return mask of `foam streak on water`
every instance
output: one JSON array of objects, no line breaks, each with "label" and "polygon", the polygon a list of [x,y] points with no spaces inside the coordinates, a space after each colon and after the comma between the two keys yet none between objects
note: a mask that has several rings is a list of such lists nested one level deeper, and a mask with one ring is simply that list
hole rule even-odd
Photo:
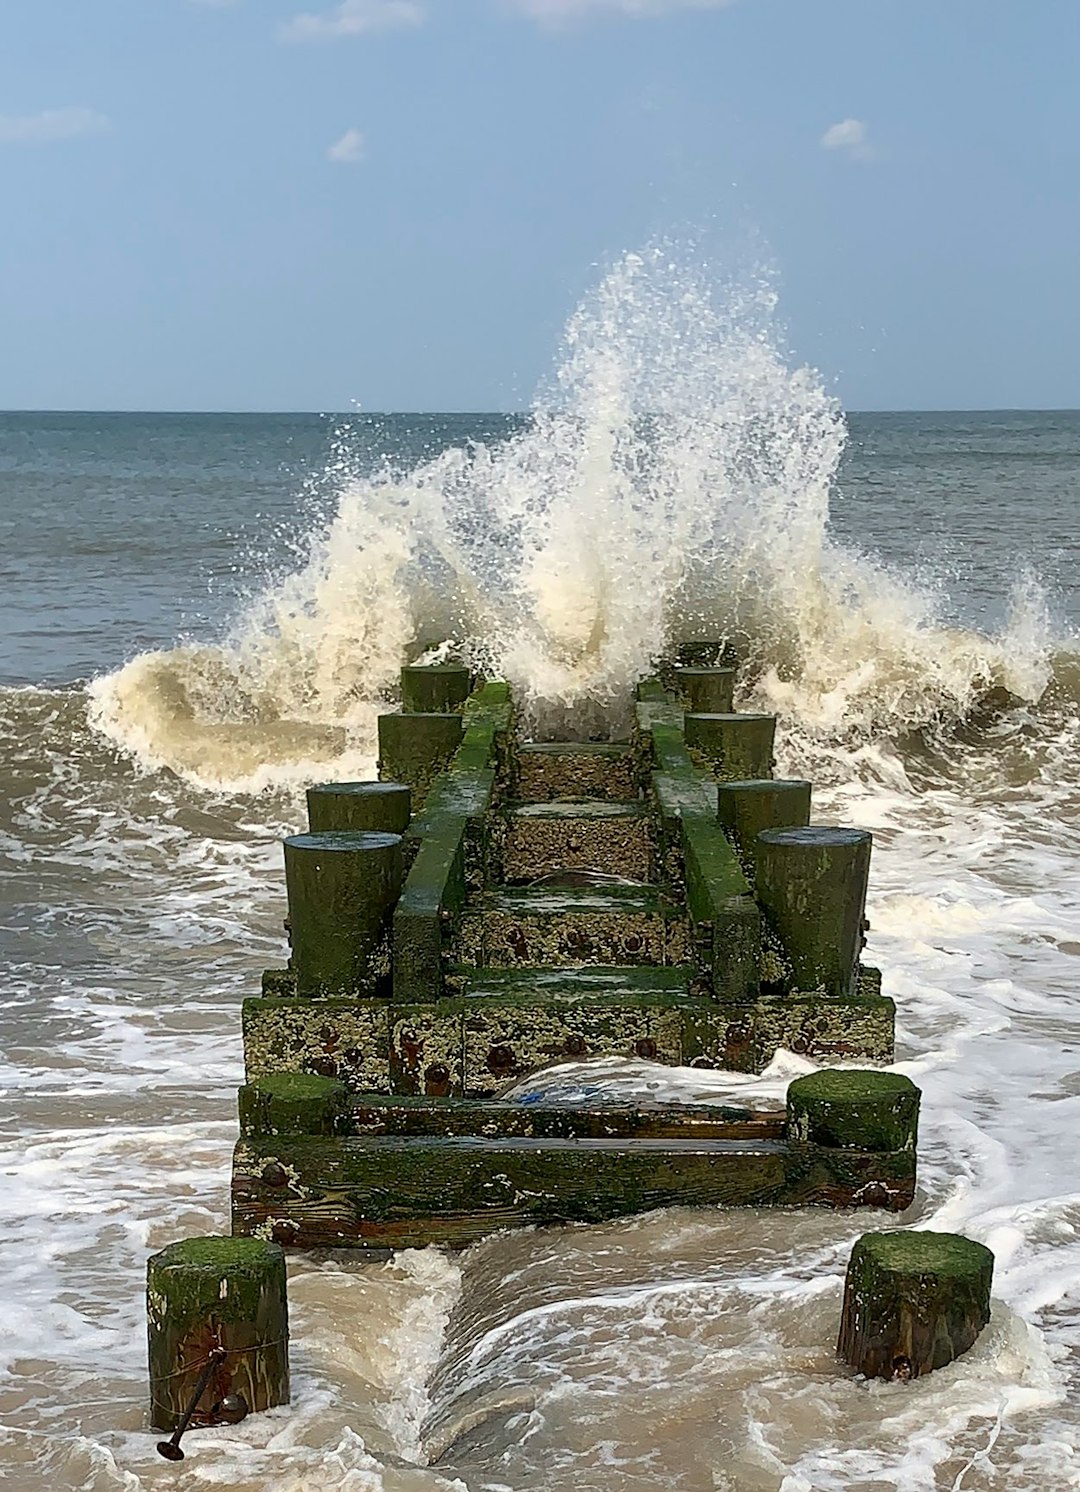
[{"label": "foam streak on water", "polygon": [[[218,642],[145,653],[89,688],[0,690],[0,923],[5,963],[0,1184],[6,1287],[0,1312],[0,1477],[17,1492],[51,1487],[120,1492],[179,1486],[326,1492],[632,1492],[659,1484],[690,1491],[1037,1492],[1080,1485],[1080,1182],[1075,1139],[1080,1111],[1080,726],[1075,649],[1054,649],[1042,586],[1022,576],[999,637],[944,624],[944,596],[838,541],[828,521],[845,424],[813,374],[786,365],[767,283],[715,290],[703,268],[662,244],[620,262],[571,322],[556,376],[528,425],[502,439],[345,479],[330,519],[316,523],[294,573],[264,586]],[[687,636],[730,637],[747,657],[745,696],[782,714],[780,769],[814,776],[816,816],[874,830],[870,950],[899,1006],[899,1065],[924,1087],[919,1200],[903,1224],[961,1230],[990,1244],[998,1257],[993,1324],[963,1361],[915,1385],[856,1385],[833,1358],[844,1263],[857,1233],[896,1220],[871,1214],[668,1212],[600,1227],[495,1236],[460,1257],[408,1252],[389,1264],[310,1256],[291,1262],[295,1404],[233,1429],[194,1433],[182,1472],[157,1460],[144,1418],[143,1287],[146,1253],[180,1236],[226,1227],[226,1188],[241,1066],[239,1000],[283,953],[279,835],[300,823],[304,780],[371,771],[375,715],[404,655],[446,637],[513,680],[539,729],[619,730],[628,686],[658,652]],[[545,1076],[544,1083],[673,1097],[778,1099],[803,1061],[784,1053],[760,1079],[616,1064]],[[990,684],[1012,692],[1004,713],[972,718],[971,707]]]}]

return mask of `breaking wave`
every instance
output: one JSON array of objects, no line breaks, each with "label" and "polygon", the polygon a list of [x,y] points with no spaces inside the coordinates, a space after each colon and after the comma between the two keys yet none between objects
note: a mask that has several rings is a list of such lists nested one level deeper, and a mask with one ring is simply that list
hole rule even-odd
[{"label": "breaking wave", "polygon": [[387,463],[372,475],[344,479],[331,519],[313,526],[303,560],[289,577],[270,583],[241,613],[220,643],[146,653],[91,686],[91,719],[111,740],[149,766],[165,765],[201,781],[250,784],[370,763],[375,718],[403,660],[447,639],[476,664],[511,679],[538,731],[616,732],[624,728],[628,687],[660,656],[689,639],[723,642],[742,657],[747,695],[798,725],[808,740],[871,739],[965,716],[990,693],[1035,702],[1047,688],[1052,669],[1046,597],[1030,575],[1017,583],[1006,628],[995,638],[943,624],[944,598],[831,536],[828,518],[847,432],[841,410],[814,371],[788,365],[768,276],[722,285],[692,256],[664,242],[622,257],[570,319],[553,379],[522,428],[507,439],[455,447],[406,471]]}]

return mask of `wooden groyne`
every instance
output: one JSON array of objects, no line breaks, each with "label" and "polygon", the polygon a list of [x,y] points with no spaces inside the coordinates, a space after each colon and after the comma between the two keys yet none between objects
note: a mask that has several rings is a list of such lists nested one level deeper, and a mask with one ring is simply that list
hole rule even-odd
[{"label": "wooden groyne", "polygon": [[853,829],[809,827],[810,784],[772,779],[775,719],[732,712],[733,669],[687,665],[637,686],[633,737],[622,743],[526,741],[516,728],[510,688],[447,665],[403,670],[402,711],[379,719],[380,783],[320,785],[309,792],[310,831],[285,842],[291,957],[243,1007],[246,1083],[233,1179],[233,1231],[297,1247],[465,1244],[500,1226],[607,1218],[663,1205],[817,1203],[905,1208],[913,1198],[918,1092],[908,1080],[877,1072],[816,1074],[792,1085],[786,1113],[696,1105],[551,1105],[506,1101],[508,1087],[555,1062],[619,1056],[701,1068],[760,1071],[781,1047],[827,1062],[887,1063],[893,1056],[894,1004],[880,994],[880,974],[860,964],[871,836]]}]

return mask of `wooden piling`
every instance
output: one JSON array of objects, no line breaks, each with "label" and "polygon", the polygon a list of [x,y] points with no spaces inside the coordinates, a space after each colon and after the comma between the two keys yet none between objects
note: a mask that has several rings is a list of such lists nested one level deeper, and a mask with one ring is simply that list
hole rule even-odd
[{"label": "wooden piling", "polygon": [[675,679],[676,687],[686,700],[691,713],[716,714],[728,714],[732,712],[736,669],[724,667],[694,667],[680,666],[675,669]]},{"label": "wooden piling", "polygon": [[404,713],[379,716],[378,721],[379,763],[380,778],[408,784],[413,794],[414,808],[419,809],[435,777],[443,770],[462,743],[464,733],[463,718],[460,713]]},{"label": "wooden piling", "polygon": [[761,779],[772,777],[773,751],[776,717],[758,714],[706,713],[687,713],[684,722],[686,746],[708,761],[717,777],[723,780]]},{"label": "wooden piling", "polygon": [[990,1297],[994,1260],[989,1248],[958,1235],[918,1231],[891,1231],[864,1235],[855,1243],[848,1267],[837,1351],[844,1360],[865,1377],[904,1381],[943,1367],[970,1349],[990,1318]]},{"label": "wooden piling", "polygon": [[240,1131],[242,1135],[272,1136],[281,1134],[326,1136],[341,1133],[349,1099],[349,1091],[343,1082],[314,1074],[276,1071],[257,1078],[239,1089],[238,1098]]},{"label": "wooden piling", "polygon": [[446,713],[460,710],[472,690],[472,677],[468,668],[460,664],[442,664],[438,665],[416,665],[404,667],[401,671],[402,711],[409,713]]},{"label": "wooden piling", "polygon": [[293,836],[285,841],[285,862],[293,968],[298,996],[348,995],[372,990],[382,970],[379,957],[389,916],[401,892],[403,869],[401,836],[393,834],[367,833],[325,833]]},{"label": "wooden piling", "polygon": [[787,1135],[792,1141],[831,1148],[886,1153],[914,1151],[917,1136],[920,1090],[904,1075],[873,1070],[824,1068],[793,1081],[787,1091]]},{"label": "wooden piling", "polygon": [[378,832],[403,834],[408,827],[411,815],[411,794],[408,785],[385,781],[320,783],[309,788],[306,793],[310,832]]},{"label": "wooden piling", "polygon": [[872,839],[867,831],[836,827],[766,829],[757,837],[756,884],[758,897],[791,962],[795,987],[806,992],[820,989],[829,996],[848,997],[854,990],[858,958],[862,948],[865,906]]},{"label": "wooden piling", "polygon": [[757,851],[757,835],[766,829],[802,827],[809,823],[811,804],[811,782],[799,779],[751,779],[726,782],[718,784],[718,817],[728,837],[734,844],[744,868],[749,875],[754,876]]},{"label": "wooden piling", "polygon": [[151,1422],[154,1427],[172,1432],[180,1421],[213,1350],[222,1349],[224,1355],[214,1369],[190,1419],[194,1426],[233,1422],[245,1411],[259,1411],[289,1402],[288,1325],[285,1258],[280,1246],[252,1238],[200,1237],[177,1242],[149,1258],[147,1265],[147,1308]]}]

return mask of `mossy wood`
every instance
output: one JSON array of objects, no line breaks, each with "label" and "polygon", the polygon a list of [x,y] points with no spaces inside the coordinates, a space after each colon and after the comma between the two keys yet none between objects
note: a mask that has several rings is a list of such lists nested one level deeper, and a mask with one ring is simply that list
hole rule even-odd
[{"label": "mossy wood", "polygon": [[674,673],[675,686],[685,701],[690,712],[709,714],[730,714],[733,709],[733,697],[737,670],[731,667],[703,667],[677,666]]},{"label": "mossy wood", "polygon": [[685,738],[688,748],[711,766],[716,777],[721,780],[740,780],[771,777],[774,761],[773,753],[776,722],[775,717],[759,714],[719,713],[687,713],[684,723]]},{"label": "mossy wood", "polygon": [[[406,877],[363,975],[311,971],[335,947],[330,928],[321,952],[295,927],[291,969],[266,972],[263,997],[244,1002],[246,1086],[240,1099],[244,1140],[237,1154],[236,1227],[303,1246],[329,1242],[377,1246],[413,1241],[464,1242],[503,1224],[609,1216],[670,1201],[817,1202],[902,1209],[914,1195],[916,1091],[874,1088],[872,1073],[858,1076],[856,1094],[796,1094],[787,1118],[640,1106],[612,1110],[505,1101],[507,1088],[556,1063],[599,1057],[757,1072],[784,1046],[820,1061],[891,1061],[894,1013],[876,971],[850,968],[850,979],[810,986],[780,932],[775,895],[766,921],[746,846],[762,825],[804,823],[809,785],[771,781],[774,719],[684,706],[725,704],[730,679],[715,650],[636,688],[634,735],[626,742],[521,742],[507,684],[489,680],[457,703],[403,680],[405,705],[441,704],[446,709],[382,717],[381,770],[412,786],[417,808],[400,841]],[[852,899],[843,895],[806,937],[847,970]],[[339,799],[378,797],[343,784]],[[664,1156],[651,1180],[645,1155]]]},{"label": "mossy wood", "polygon": [[717,791],[718,816],[725,833],[737,850],[741,864],[751,880],[756,880],[757,835],[767,829],[807,826],[810,818],[812,785],[809,781],[798,779],[749,779],[719,783]]},{"label": "mossy wood", "polygon": [[197,1404],[191,1423],[197,1426],[226,1422],[229,1414],[221,1412],[222,1401],[240,1395],[251,1412],[289,1403],[288,1323],[285,1258],[279,1245],[254,1237],[202,1237],[176,1243],[149,1258],[147,1265],[147,1307],[151,1425],[169,1432],[175,1429],[188,1405],[213,1348],[226,1354],[215,1368]]},{"label": "mossy wood", "polygon": [[391,782],[362,781],[319,784],[308,789],[306,796],[310,832],[380,832],[404,835],[409,826],[411,815],[411,792],[407,785]]},{"label": "mossy wood", "polygon": [[793,986],[805,990],[821,990],[829,996],[846,996],[852,992],[862,944],[872,836],[863,830],[836,827],[767,829],[758,835],[756,866],[757,893],[768,921],[777,934],[791,963]]},{"label": "mossy wood", "polygon": [[918,1231],[868,1233],[855,1243],[847,1272],[837,1352],[853,1369],[869,1378],[905,1380],[920,1377],[949,1363],[970,1349],[989,1320],[994,1257],[989,1248],[957,1235]]},{"label": "mossy wood", "polygon": [[461,710],[472,689],[472,675],[465,665],[463,664],[413,665],[401,669],[402,712],[428,714],[448,713]]},{"label": "mossy wood", "polygon": [[326,833],[293,836],[285,841],[285,863],[293,969],[299,996],[339,995],[371,991],[389,970],[386,940],[389,917],[402,889],[402,836],[382,833]]}]

